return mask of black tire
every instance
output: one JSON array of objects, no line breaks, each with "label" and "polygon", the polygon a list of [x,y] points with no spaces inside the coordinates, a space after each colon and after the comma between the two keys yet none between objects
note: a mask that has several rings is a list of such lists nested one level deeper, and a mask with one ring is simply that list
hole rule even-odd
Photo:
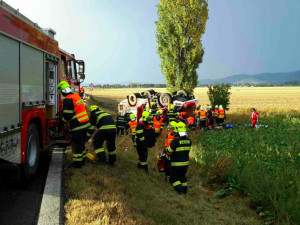
[{"label": "black tire", "polygon": [[36,173],[38,167],[40,152],[40,139],[38,130],[37,126],[33,123],[31,123],[28,128],[26,140],[25,161],[22,165],[22,173],[23,179],[28,180]]},{"label": "black tire", "polygon": [[159,98],[160,104],[163,106],[167,106],[173,102],[172,100],[172,96],[168,93],[163,93]]},{"label": "black tire", "polygon": [[134,94],[130,94],[128,97],[128,102],[130,106],[135,106],[137,102],[137,98],[139,98],[142,96],[138,93],[132,93]]},{"label": "black tire", "polygon": [[185,90],[180,90],[177,92],[177,96],[184,97],[185,98],[189,98],[189,95],[187,91]]},{"label": "black tire", "polygon": [[153,95],[157,94],[156,93],[153,89],[149,89],[151,90],[148,90],[144,92],[144,96],[147,98],[150,98],[151,99]]}]

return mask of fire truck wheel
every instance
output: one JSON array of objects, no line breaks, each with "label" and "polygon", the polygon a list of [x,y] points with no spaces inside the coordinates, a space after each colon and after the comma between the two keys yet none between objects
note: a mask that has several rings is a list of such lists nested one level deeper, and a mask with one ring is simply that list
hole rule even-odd
[{"label": "fire truck wheel", "polygon": [[157,98],[158,105],[160,108],[163,107],[165,106],[160,102],[160,96],[163,94],[159,93],[158,93],[156,94]]},{"label": "fire truck wheel", "polygon": [[130,94],[128,97],[128,102],[130,106],[135,106],[137,102],[137,98],[139,98],[142,96],[138,93],[132,93],[134,94]]},{"label": "fire truck wheel", "polygon": [[28,180],[29,179],[36,173],[38,165],[39,157],[40,146],[40,142],[38,130],[37,126],[33,123],[31,123],[28,128],[27,136],[26,140],[26,144],[25,161],[23,165],[23,174],[24,178]]},{"label": "fire truck wheel", "polygon": [[144,92],[144,96],[147,98],[153,98],[151,97],[157,93],[152,89],[151,89],[149,90],[148,90]]},{"label": "fire truck wheel", "polygon": [[188,98],[189,96],[187,91],[185,90],[180,90],[177,92],[177,96],[184,97],[184,98]]},{"label": "fire truck wheel", "polygon": [[161,104],[164,106],[167,106],[172,103],[172,96],[168,93],[163,93],[160,97],[159,99]]}]

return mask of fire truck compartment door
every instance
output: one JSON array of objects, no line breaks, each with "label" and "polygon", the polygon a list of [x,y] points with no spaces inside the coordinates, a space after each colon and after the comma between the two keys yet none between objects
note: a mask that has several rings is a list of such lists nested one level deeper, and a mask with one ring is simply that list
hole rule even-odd
[{"label": "fire truck compartment door", "polygon": [[29,102],[34,102],[38,101],[40,102],[45,100],[44,87],[44,74],[43,69],[44,71],[43,64],[43,52],[33,48],[24,44],[21,44],[21,80],[22,98],[22,102],[28,103]]},{"label": "fire truck compartment door", "polygon": [[4,132],[4,126],[11,130],[11,126],[17,127],[20,120],[20,113],[19,76],[19,42],[0,34],[0,132]]}]

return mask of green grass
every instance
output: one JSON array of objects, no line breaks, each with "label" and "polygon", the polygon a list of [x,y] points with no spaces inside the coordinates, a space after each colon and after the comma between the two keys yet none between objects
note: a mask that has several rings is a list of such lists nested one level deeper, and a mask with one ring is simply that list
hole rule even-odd
[{"label": "green grass", "polygon": [[262,128],[257,130],[243,127],[238,127],[232,130],[222,130],[211,132],[206,132],[200,135],[195,134],[194,139],[198,140],[197,145],[193,148],[197,160],[201,165],[201,174],[206,183],[210,185],[221,185],[225,183],[225,187],[230,187],[247,194],[251,197],[253,207],[258,209],[260,213],[267,221],[288,224],[300,224],[300,176],[299,172],[300,166],[300,114],[293,113],[290,115],[269,115],[266,120],[262,118],[261,123],[268,124],[270,128],[266,129]]}]

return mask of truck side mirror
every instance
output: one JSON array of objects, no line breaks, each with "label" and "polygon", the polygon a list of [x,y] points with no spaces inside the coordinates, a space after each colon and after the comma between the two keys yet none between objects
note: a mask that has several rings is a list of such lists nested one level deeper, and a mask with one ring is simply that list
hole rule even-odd
[{"label": "truck side mirror", "polygon": [[83,60],[78,60],[76,61],[77,65],[77,76],[78,82],[79,84],[83,82],[85,79],[85,64]]},{"label": "truck side mirror", "polygon": [[84,74],[85,72],[85,64],[83,60],[77,60],[78,66],[78,74]]}]

